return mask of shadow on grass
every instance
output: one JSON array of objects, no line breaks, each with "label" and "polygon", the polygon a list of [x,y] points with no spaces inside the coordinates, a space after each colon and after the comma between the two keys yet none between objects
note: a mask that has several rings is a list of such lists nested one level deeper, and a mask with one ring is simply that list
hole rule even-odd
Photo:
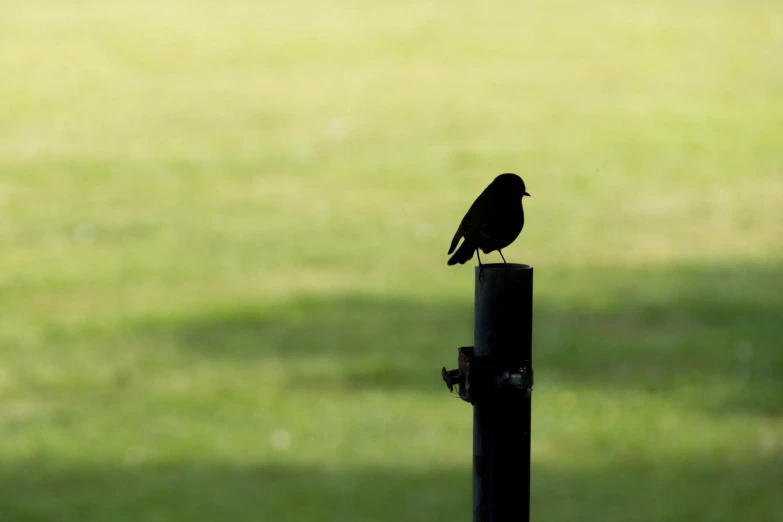
[{"label": "shadow on grass", "polygon": [[[167,464],[66,468],[59,468],[40,462],[23,462],[0,470],[0,512],[3,520],[37,522],[122,522],[243,520],[301,522],[353,522],[390,521],[423,522],[470,519],[471,501],[470,469],[417,470],[378,468],[332,471],[309,467],[233,466],[206,464],[171,465]],[[559,470],[534,465],[532,477],[532,519],[565,522],[618,520],[679,522],[752,520],[756,522],[776,521],[783,507],[778,488],[783,478],[783,462],[778,454],[772,458],[723,464],[692,462],[646,464],[626,462],[602,469]]]},{"label": "shadow on grass", "polygon": [[[712,408],[765,415],[783,414],[783,349],[783,269],[778,265],[750,265],[745,264],[628,270],[590,269],[552,274],[537,270],[534,321],[534,357],[539,387],[558,381],[592,386],[642,389],[653,392],[683,388],[711,390],[697,400]],[[298,299],[265,307],[255,305],[226,310],[211,310],[199,316],[131,324],[129,334],[216,364],[258,358],[288,361],[288,387],[407,389],[446,393],[439,374],[441,366],[455,366],[457,347],[472,344],[472,289],[467,287],[464,303],[391,299],[350,295]],[[297,362],[314,359],[334,362],[341,371],[316,376],[299,374]]]}]

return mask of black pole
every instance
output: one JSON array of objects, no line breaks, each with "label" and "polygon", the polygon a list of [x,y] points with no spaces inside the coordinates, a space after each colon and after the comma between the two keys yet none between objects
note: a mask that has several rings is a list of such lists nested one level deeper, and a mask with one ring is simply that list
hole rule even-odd
[{"label": "black pole", "polygon": [[491,392],[476,398],[474,406],[473,490],[473,522],[528,522],[530,497],[530,454],[532,367],[532,322],[533,268],[527,265],[515,264],[485,264],[482,271],[476,266],[475,293],[474,356],[486,359],[493,370],[495,383]]}]

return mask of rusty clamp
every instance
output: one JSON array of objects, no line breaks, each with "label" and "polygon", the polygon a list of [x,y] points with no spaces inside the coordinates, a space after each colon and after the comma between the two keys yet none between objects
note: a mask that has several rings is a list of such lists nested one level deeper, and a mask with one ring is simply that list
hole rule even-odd
[{"label": "rusty clamp", "polygon": [[474,356],[474,346],[458,348],[458,369],[448,370],[443,366],[441,374],[444,381],[452,393],[455,385],[459,387],[458,393],[461,399],[472,404],[495,391],[500,390],[525,390],[530,397],[533,385],[533,368],[523,367],[510,371],[498,371],[487,356]]}]

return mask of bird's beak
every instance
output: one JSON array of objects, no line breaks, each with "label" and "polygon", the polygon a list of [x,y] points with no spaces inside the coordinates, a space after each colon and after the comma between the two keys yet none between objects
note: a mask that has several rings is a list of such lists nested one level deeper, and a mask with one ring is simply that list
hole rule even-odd
[{"label": "bird's beak", "polygon": [[525,191],[523,195],[526,196],[531,197],[531,195],[527,192]]}]

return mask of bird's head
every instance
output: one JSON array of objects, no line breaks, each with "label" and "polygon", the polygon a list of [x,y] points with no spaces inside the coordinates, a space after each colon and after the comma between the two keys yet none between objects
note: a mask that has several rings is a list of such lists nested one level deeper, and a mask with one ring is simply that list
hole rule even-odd
[{"label": "bird's head", "polygon": [[515,197],[521,198],[524,196],[530,197],[530,195],[526,190],[525,183],[518,175],[511,173],[505,173],[496,177],[493,183],[498,189]]}]

